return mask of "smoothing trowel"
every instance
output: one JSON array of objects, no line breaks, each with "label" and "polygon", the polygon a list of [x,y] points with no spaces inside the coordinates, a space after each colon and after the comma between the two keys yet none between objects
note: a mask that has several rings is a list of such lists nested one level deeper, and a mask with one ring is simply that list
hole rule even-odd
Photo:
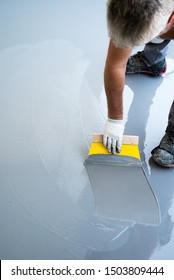
[{"label": "smoothing trowel", "polygon": [[142,224],[153,225],[158,225],[160,222],[160,215],[158,202],[152,189],[148,181],[141,162],[138,144],[139,139],[138,136],[123,136],[123,143],[121,152],[114,155],[108,152],[103,143],[103,135],[93,134],[93,141],[87,158],[85,164],[95,197],[96,211],[96,215],[110,219],[113,219],[121,221],[128,221]]}]

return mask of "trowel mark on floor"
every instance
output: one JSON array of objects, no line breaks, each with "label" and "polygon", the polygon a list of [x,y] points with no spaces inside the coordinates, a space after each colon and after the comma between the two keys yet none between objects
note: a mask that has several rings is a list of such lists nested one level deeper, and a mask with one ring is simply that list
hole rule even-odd
[{"label": "trowel mark on floor", "polygon": [[[80,130],[79,102],[80,90],[84,75],[88,66],[88,62],[83,58],[81,49],[78,54],[78,52],[72,48],[71,52],[63,45],[58,44],[58,48],[48,69],[48,65],[43,63],[37,83],[33,98],[33,127],[36,145],[40,155],[48,171],[51,176],[59,186],[61,190],[67,193],[74,200],[78,200],[78,196],[83,189],[85,184],[81,176],[76,176],[83,172],[83,166],[80,159],[81,155],[80,153],[83,145],[82,139],[82,133]],[[76,160],[77,156],[80,157],[78,161]],[[60,51],[63,56],[60,57]],[[51,61],[52,56],[48,59]],[[61,177],[62,182],[59,181]],[[75,187],[71,188],[73,184]]]}]

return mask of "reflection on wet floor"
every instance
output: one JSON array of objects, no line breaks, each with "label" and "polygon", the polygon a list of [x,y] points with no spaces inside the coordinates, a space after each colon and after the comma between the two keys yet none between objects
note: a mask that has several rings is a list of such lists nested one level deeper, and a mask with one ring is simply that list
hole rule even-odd
[{"label": "reflection on wet floor", "polygon": [[[99,217],[95,215],[95,199],[84,164],[90,145],[93,132],[103,132],[106,115],[106,102],[103,86],[103,71],[108,41],[105,23],[105,3],[98,3],[91,0],[84,4],[78,0],[75,6],[67,1],[60,3],[54,0],[37,2],[33,0],[24,2],[20,0],[15,3],[2,0],[0,6],[0,21],[5,30],[0,35],[0,155],[0,259],[7,259],[173,259],[174,255],[173,250],[174,243],[173,228],[174,213],[173,208],[174,187],[173,186],[174,170],[161,168],[154,164],[150,158],[150,150],[158,144],[165,130],[168,112],[173,98],[173,59],[169,49],[168,66],[168,71],[163,77],[157,78],[142,76],[128,76],[126,80],[124,105],[127,121],[125,134],[139,135],[141,157],[146,174],[159,203],[161,215],[161,222],[159,226],[150,226],[133,223],[126,223]],[[80,25],[81,15],[85,12],[84,21]],[[87,10],[90,15],[90,27],[87,15]],[[72,9],[76,16],[71,19]],[[15,36],[13,31],[16,27],[18,31]]]}]

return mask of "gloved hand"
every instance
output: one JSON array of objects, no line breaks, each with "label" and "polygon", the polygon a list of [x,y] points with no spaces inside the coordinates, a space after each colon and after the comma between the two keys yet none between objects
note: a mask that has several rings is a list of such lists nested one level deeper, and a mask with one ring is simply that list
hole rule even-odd
[{"label": "gloved hand", "polygon": [[121,151],[122,143],[122,138],[124,130],[124,121],[122,120],[117,120],[109,119],[108,117],[108,119],[105,126],[103,141],[104,146],[108,149],[108,152],[116,153],[117,151],[118,153]]}]

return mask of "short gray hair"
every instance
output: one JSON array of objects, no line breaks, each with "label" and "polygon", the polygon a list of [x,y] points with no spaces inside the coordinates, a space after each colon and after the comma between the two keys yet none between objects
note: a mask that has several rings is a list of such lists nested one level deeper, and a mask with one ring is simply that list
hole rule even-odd
[{"label": "short gray hair", "polygon": [[161,33],[165,28],[170,16],[174,10],[174,0],[107,0],[107,23],[108,27],[109,35],[112,41],[119,47],[124,49],[128,49],[139,45],[143,45],[153,39]]}]

